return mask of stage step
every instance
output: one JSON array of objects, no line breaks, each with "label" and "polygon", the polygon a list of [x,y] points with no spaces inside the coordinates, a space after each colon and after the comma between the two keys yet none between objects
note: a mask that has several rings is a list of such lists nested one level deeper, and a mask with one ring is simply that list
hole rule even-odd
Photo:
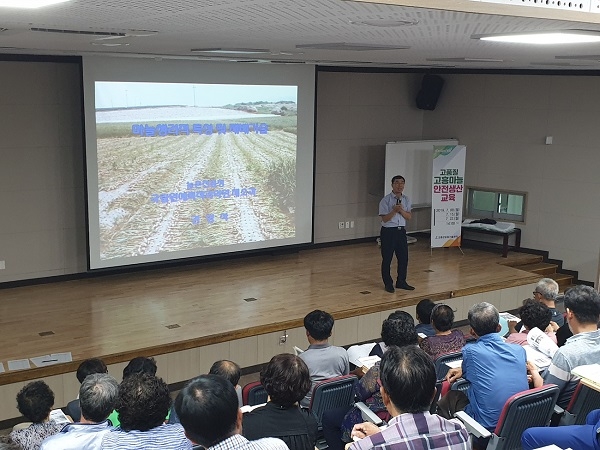
[{"label": "stage step", "polygon": [[524,264],[522,263],[512,264],[510,266],[523,270],[537,274],[539,274],[541,278],[545,277],[554,279],[558,283],[560,292],[562,293],[569,288],[574,286],[575,277],[569,274],[556,272],[560,269],[558,264],[544,262],[541,260],[537,262],[528,261]]},{"label": "stage step", "polygon": [[538,263],[522,265],[518,266],[519,269],[546,276],[552,276],[550,275],[555,274],[558,267],[556,264],[547,263],[543,262]]}]

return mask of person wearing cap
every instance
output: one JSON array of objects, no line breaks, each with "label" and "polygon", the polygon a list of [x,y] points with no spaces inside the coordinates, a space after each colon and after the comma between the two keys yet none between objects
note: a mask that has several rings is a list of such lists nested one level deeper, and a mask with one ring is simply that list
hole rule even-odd
[{"label": "person wearing cap", "polygon": [[514,394],[528,389],[528,385],[525,350],[520,346],[505,343],[500,334],[499,313],[495,306],[486,302],[475,304],[469,311],[468,316],[470,327],[470,334],[476,338],[476,342],[465,345],[462,351],[463,358],[461,367],[448,370],[447,380],[451,383],[462,377],[472,383],[466,395],[459,391],[451,391],[438,402],[438,414],[451,419],[456,411],[463,410],[488,430],[495,428],[506,400]]}]

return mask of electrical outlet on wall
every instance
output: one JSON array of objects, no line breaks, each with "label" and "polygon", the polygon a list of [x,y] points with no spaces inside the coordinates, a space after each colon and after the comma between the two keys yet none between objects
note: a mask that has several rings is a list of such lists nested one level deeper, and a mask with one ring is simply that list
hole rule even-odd
[{"label": "electrical outlet on wall", "polygon": [[4,259],[3,261],[2,259],[0,262],[0,270],[4,270],[6,268],[5,263]]},{"label": "electrical outlet on wall", "polygon": [[340,228],[338,229],[343,229],[344,227],[344,222],[341,222],[340,220],[338,227]]}]

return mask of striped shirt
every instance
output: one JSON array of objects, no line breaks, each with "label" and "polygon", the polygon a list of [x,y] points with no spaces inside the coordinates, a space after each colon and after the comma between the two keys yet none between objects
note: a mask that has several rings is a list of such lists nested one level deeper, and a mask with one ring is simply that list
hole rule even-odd
[{"label": "striped shirt", "polygon": [[250,441],[241,435],[236,434],[207,449],[210,450],[289,450],[286,444],[282,440],[275,438],[264,438],[252,441]]},{"label": "striped shirt", "polygon": [[147,431],[132,430],[127,432],[117,428],[105,434],[102,440],[101,449],[106,450],[131,450],[135,449],[144,450],[192,450],[192,443],[185,436],[183,427],[179,424],[163,424]]},{"label": "striped shirt", "polygon": [[351,444],[348,450],[368,450],[372,449],[399,450],[471,450],[471,444],[469,434],[462,424],[447,420],[437,415],[432,415],[428,412],[414,414],[408,413],[402,414],[391,419],[388,428]]},{"label": "striped shirt", "polygon": [[550,365],[543,374],[544,384],[556,384],[561,389],[557,403],[560,407],[565,408],[568,404],[573,393],[579,381],[580,378],[571,373],[572,369],[581,365],[596,363],[600,360],[600,330],[589,332],[583,332],[570,337],[563,346],[558,349],[554,356]]}]

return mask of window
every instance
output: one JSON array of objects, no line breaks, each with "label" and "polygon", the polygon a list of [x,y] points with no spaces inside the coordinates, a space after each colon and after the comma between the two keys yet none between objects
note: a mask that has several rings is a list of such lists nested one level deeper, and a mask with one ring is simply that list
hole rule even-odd
[{"label": "window", "polygon": [[522,192],[498,191],[491,189],[468,187],[467,194],[466,217],[471,218],[486,218],[516,222],[525,222],[526,193]]}]

